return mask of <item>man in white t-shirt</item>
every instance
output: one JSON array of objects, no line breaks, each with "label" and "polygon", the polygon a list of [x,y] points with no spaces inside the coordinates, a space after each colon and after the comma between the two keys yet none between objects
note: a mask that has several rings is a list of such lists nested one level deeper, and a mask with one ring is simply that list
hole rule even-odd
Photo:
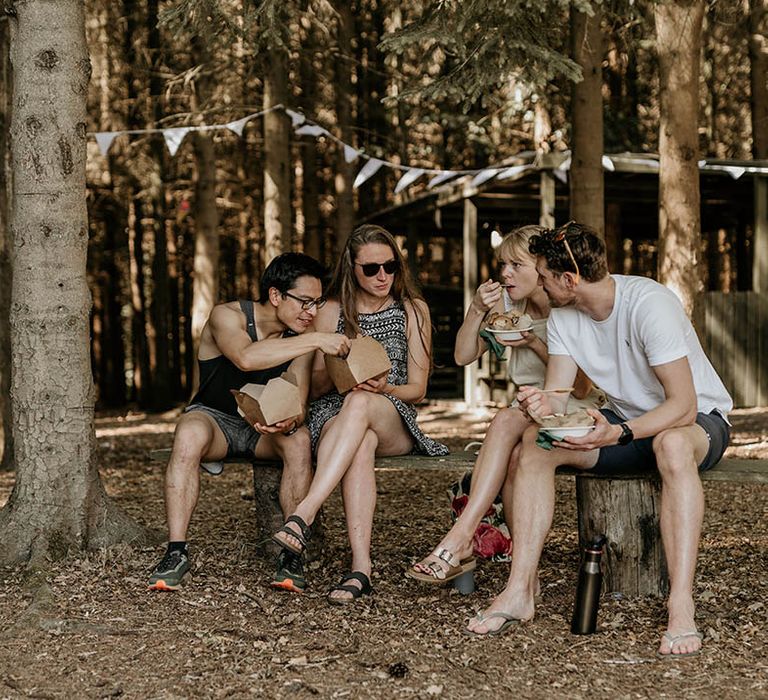
[{"label": "man in white t-shirt", "polygon": [[[497,633],[533,616],[538,562],[554,513],[554,468],[565,464],[606,474],[657,468],[662,480],[661,528],[670,579],[667,628],[657,653],[669,657],[695,654],[701,649],[701,636],[695,626],[692,590],[704,505],[703,490],[698,472],[716,465],[730,440],[727,416],[733,401],[703,351],[692,326],[676,296],[664,286],[646,278],[608,274],[604,242],[590,228],[573,222],[531,239],[531,252],[537,255],[537,270],[553,309],[548,321],[549,357],[545,389],[571,387],[579,367],[607,395],[607,408],[588,411],[595,419],[595,429],[583,438],[566,438],[549,451],[536,447],[537,427],[530,427],[512,461],[514,468],[514,548],[509,583],[488,609],[469,622],[468,631],[477,635]],[[522,387],[518,395],[521,408],[537,416],[553,413],[552,395],[532,387]]]}]

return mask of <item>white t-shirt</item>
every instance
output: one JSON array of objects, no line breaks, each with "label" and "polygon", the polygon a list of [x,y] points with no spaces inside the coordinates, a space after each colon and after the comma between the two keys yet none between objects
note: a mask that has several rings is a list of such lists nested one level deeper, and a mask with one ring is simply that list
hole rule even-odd
[{"label": "white t-shirt", "polygon": [[548,354],[570,356],[592,381],[606,393],[609,407],[626,420],[638,417],[660,405],[665,399],[664,389],[651,368],[683,358],[688,357],[697,396],[698,412],[709,413],[717,409],[725,418],[733,406],[732,399],[702,349],[695,331],[675,294],[661,284],[644,277],[612,275],[615,285],[615,298],[613,308],[608,318],[599,322],[572,307],[557,308],[551,311],[548,323]]}]

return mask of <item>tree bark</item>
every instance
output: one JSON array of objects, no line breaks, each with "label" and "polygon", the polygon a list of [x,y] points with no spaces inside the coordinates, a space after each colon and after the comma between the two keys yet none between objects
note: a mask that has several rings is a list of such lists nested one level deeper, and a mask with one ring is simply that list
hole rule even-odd
[{"label": "tree bark", "polygon": [[677,294],[690,317],[701,286],[700,271],[698,262],[700,238],[700,195],[698,161],[698,88],[702,24],[704,13],[704,0],[663,0],[655,5],[655,20],[659,61],[660,123],[659,150],[659,280]]},{"label": "tree bark", "polygon": [[[264,179],[264,230],[265,234],[264,265],[268,264],[273,258],[283,252],[291,250],[292,233],[291,184],[291,157],[289,145],[290,121],[287,115],[280,109],[264,115],[264,146],[265,156]],[[286,103],[288,75],[287,57],[281,49],[275,49],[270,52],[264,78],[264,109]]]},{"label": "tree bark", "polygon": [[8,193],[11,185],[11,176],[7,135],[10,120],[11,80],[8,21],[0,21],[0,427],[2,431],[2,445],[0,449],[0,470],[13,468],[13,439],[10,390],[11,379],[10,323],[9,314],[10,310],[12,274],[10,260],[11,243],[9,221],[10,214]]},{"label": "tree bark", "polygon": [[128,227],[129,265],[132,315],[131,321],[133,381],[134,399],[142,406],[148,405],[152,392],[152,378],[150,372],[146,317],[146,296],[144,290],[144,264],[142,219],[143,215],[143,207],[139,197],[135,195],[129,208]]},{"label": "tree bark", "polygon": [[601,26],[602,13],[599,5],[593,5],[595,12],[591,17],[575,9],[571,10],[571,39],[573,60],[582,68],[583,80],[573,85],[572,96],[572,137],[570,179],[570,215],[573,220],[590,225],[603,237],[605,232],[604,209],[604,184],[602,158],[604,146],[603,129],[602,75],[603,41]]},{"label": "tree bark", "polygon": [[[218,300],[219,276],[219,249],[218,216],[216,204],[216,161],[213,142],[210,136],[197,133],[194,140],[194,147],[196,159],[194,257],[192,315],[192,333],[194,354],[196,358],[202,332],[213,307]],[[196,377],[192,391],[195,391],[198,377]]]},{"label": "tree bark", "polygon": [[63,556],[71,549],[108,545],[127,538],[136,539],[142,531],[107,499],[97,471],[93,405],[94,397],[88,346],[90,298],[86,282],[87,216],[85,195],[86,95],[91,70],[85,43],[83,4],[75,0],[60,0],[56,5],[40,0],[27,0],[14,6],[10,46],[13,75],[13,107],[10,132],[14,209],[12,213],[14,275],[11,304],[13,421],[17,478],[10,499],[0,513],[0,561],[44,563],[44,558]]},{"label": "tree bark", "polygon": [[[345,0],[334,3],[337,14],[337,53],[335,61],[335,86],[336,108],[339,136],[344,143],[352,145],[353,139],[351,98],[352,94],[352,37],[354,33],[354,22],[351,5]],[[341,251],[354,225],[353,164],[346,162],[344,148],[337,146],[336,172],[334,180],[336,204],[336,254]]]},{"label": "tree bark", "polygon": [[[154,253],[152,260],[152,285],[148,332],[153,390],[148,404],[156,410],[168,408],[173,402],[169,342],[170,290],[167,240],[166,187],[164,182],[166,166],[166,148],[162,138],[157,136],[150,141],[157,174],[152,178],[149,193],[151,198]],[[160,69],[161,43],[159,31],[157,27],[159,5],[158,0],[147,0],[148,45],[150,78],[149,83],[155,128],[159,127],[163,114],[162,96],[163,86]]]},{"label": "tree bark", "polygon": [[751,112],[752,134],[753,138],[752,151],[754,159],[768,159],[768,41],[766,35],[768,20],[768,0],[749,0],[749,42],[751,97]]},{"label": "tree bark", "polygon": [[601,534],[607,536],[606,553],[603,566],[605,592],[620,592],[628,597],[651,596],[664,596],[668,589],[668,576],[659,523],[660,509],[660,484],[659,480],[576,477],[576,485],[579,519],[579,537],[582,550],[592,538]]}]

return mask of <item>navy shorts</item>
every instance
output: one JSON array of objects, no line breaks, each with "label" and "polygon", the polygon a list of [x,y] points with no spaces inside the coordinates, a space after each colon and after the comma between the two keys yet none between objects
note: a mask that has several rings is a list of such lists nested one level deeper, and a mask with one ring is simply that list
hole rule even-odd
[{"label": "navy shorts", "polygon": [[[185,413],[196,411],[202,412],[211,417],[222,432],[227,442],[227,457],[253,457],[255,448],[260,436],[258,432],[240,416],[233,416],[227,413],[199,404],[191,404],[185,409]],[[212,473],[217,473],[222,470],[214,471],[203,466]]]},{"label": "navy shorts", "polygon": [[[644,471],[652,471],[656,469],[656,459],[652,447],[653,437],[638,438],[625,446],[615,445],[601,448],[598,460],[591,473],[616,474],[633,473]],[[716,410],[708,414],[698,413],[695,421],[707,434],[709,441],[709,449],[703,460],[698,466],[699,471],[706,471],[717,464],[728,446],[730,435],[730,426]],[[609,409],[599,409],[610,424],[618,424],[625,421]]]}]

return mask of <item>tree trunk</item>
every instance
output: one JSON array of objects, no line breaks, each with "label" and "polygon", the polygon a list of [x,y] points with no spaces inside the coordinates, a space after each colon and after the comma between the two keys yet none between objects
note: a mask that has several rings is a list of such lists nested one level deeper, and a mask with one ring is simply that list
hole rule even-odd
[{"label": "tree trunk", "polygon": [[144,288],[144,264],[142,219],[143,213],[141,199],[134,195],[129,210],[128,232],[130,283],[132,316],[131,329],[133,356],[132,354],[134,399],[142,406],[148,405],[152,391],[152,382],[149,361],[146,320],[146,298]]},{"label": "tree trunk", "polygon": [[10,260],[11,243],[9,221],[10,214],[8,193],[11,186],[11,176],[7,135],[10,120],[11,80],[9,53],[9,40],[8,21],[0,21],[0,429],[2,429],[2,444],[0,448],[0,470],[13,468],[13,439],[10,390],[11,378],[10,326],[9,321],[12,276]]},{"label": "tree trunk", "polygon": [[[384,66],[384,60],[377,46],[385,34],[384,21],[386,10],[381,3],[369,4],[364,20],[358,11],[357,23],[360,30],[357,41],[359,54],[358,81],[357,86],[358,122],[363,147],[370,145],[370,135],[390,133],[386,111],[383,101],[387,94],[387,77]],[[358,190],[358,214],[363,218],[379,208],[374,189],[368,185]]]},{"label": "tree trunk", "polygon": [[660,509],[660,484],[659,480],[626,478],[600,478],[576,476],[576,485],[579,519],[579,537],[582,550],[591,539],[601,534],[607,536],[606,555],[603,564],[605,592],[619,592],[628,597],[651,596],[664,596],[668,589],[668,577],[659,523]]},{"label": "tree trunk", "polygon": [[[335,85],[336,108],[339,136],[344,143],[352,145],[353,139],[351,94],[352,96],[352,37],[354,33],[354,22],[350,3],[344,0],[334,3],[337,14],[337,53],[335,63]],[[347,163],[343,147],[337,147],[336,172],[334,180],[336,199],[336,254],[341,251],[354,225],[353,164]]]},{"label": "tree trunk", "polygon": [[[155,409],[165,409],[173,404],[170,360],[169,329],[170,290],[167,240],[166,189],[164,180],[166,167],[166,148],[162,138],[155,136],[151,141],[151,148],[157,171],[151,182],[149,189],[152,207],[152,223],[154,250],[152,261],[152,285],[148,332],[153,390],[150,400],[150,406]],[[161,42],[158,27],[158,0],[147,0],[148,48],[150,60],[150,97],[153,106],[154,128],[159,127],[163,115],[161,67]]]},{"label": "tree trunk", "polygon": [[[265,153],[264,180],[264,224],[265,238],[264,261],[265,265],[282,252],[291,251],[292,231],[291,190],[291,157],[289,145],[290,121],[287,115],[280,109],[264,115],[264,149]],[[264,109],[286,103],[288,78],[287,57],[282,50],[276,49],[270,52],[264,78]]]},{"label": "tree trunk", "polygon": [[704,14],[704,0],[663,0],[654,6],[660,81],[659,193],[659,280],[677,294],[690,317],[695,299],[701,288],[698,260],[700,236],[700,195],[698,161],[698,88],[702,22]]},{"label": "tree trunk", "polygon": [[[765,36],[768,31],[768,0],[749,0],[749,20],[748,25],[749,39],[751,98],[752,153],[754,159],[768,159],[768,41]],[[756,175],[753,180],[754,193],[753,220],[752,224],[754,233],[752,242],[753,256],[750,287],[740,282],[750,277],[749,273],[739,275],[740,288],[751,288],[758,293],[768,291],[768,183],[765,176]],[[744,259],[740,256],[736,259],[740,261]]]},{"label": "tree trunk", "polygon": [[573,220],[590,225],[603,237],[605,229],[604,216],[604,185],[602,159],[604,147],[603,128],[602,77],[602,60],[603,56],[601,23],[602,13],[599,6],[593,5],[596,13],[591,17],[572,8],[571,15],[572,58],[582,68],[583,80],[573,85],[572,96],[572,137],[570,179],[570,215]]},{"label": "tree trunk", "polygon": [[[303,219],[303,252],[319,260],[322,258],[322,245],[320,223],[320,206],[318,177],[319,171],[317,142],[315,138],[307,138],[300,143],[302,178],[301,196]],[[317,76],[319,72],[316,64],[318,51],[317,35],[312,22],[302,22],[302,38],[303,50],[300,55],[301,105],[304,113],[309,115],[317,113],[318,101]],[[309,9],[309,0],[303,0],[301,9],[304,14]]]},{"label": "tree trunk", "polygon": [[46,557],[64,556],[69,549],[102,546],[139,536],[141,530],[114,506],[105,495],[96,464],[92,384],[88,340],[90,300],[86,282],[87,216],[85,195],[86,99],[90,68],[85,39],[83,4],[74,0],[61,0],[55,5],[39,0],[15,4],[10,43],[14,100],[10,132],[12,160],[14,209],[11,216],[14,274],[11,303],[13,420],[17,479],[9,501],[0,513],[0,561],[7,563],[26,561],[43,564]]},{"label": "tree trunk", "polygon": [[[194,146],[196,160],[194,254],[192,321],[193,352],[196,357],[203,328],[218,298],[219,276],[219,249],[218,216],[216,204],[216,161],[213,142],[210,135],[195,133]],[[198,377],[195,378],[193,393],[196,389]]]},{"label": "tree trunk", "polygon": [[752,133],[753,140],[752,151],[754,159],[768,159],[768,40],[766,36],[768,20],[768,0],[749,0],[749,43],[751,94],[751,111]]}]

